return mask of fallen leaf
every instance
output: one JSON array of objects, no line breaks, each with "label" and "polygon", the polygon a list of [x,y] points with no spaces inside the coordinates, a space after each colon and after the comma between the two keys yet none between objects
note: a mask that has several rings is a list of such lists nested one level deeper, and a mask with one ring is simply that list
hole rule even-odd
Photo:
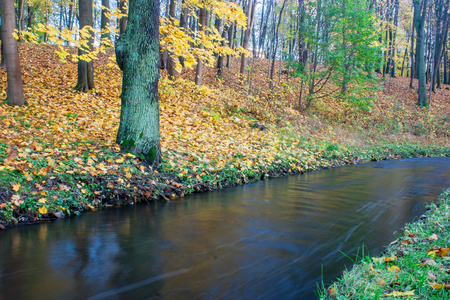
[{"label": "fallen leaf", "polygon": [[400,292],[395,291],[389,294],[386,294],[386,296],[402,297],[409,296],[414,296],[415,294],[413,289],[412,291]]},{"label": "fallen leaf", "polygon": [[398,258],[394,255],[389,256],[391,257],[385,257],[385,262],[390,262],[398,260],[396,259]]},{"label": "fallen leaf", "polygon": [[335,297],[336,296],[336,292],[335,287],[331,287],[333,288],[330,288],[327,290],[329,294],[331,297]]},{"label": "fallen leaf", "polygon": [[428,251],[427,255],[432,256],[437,255],[441,257],[445,256],[446,255],[450,252],[450,248],[444,248],[435,246],[435,247],[432,248],[428,250],[429,252]]},{"label": "fallen leaf", "polygon": [[386,286],[384,285],[386,284],[384,280],[379,278],[375,278],[375,282],[380,285],[382,286]]},{"label": "fallen leaf", "polygon": [[392,266],[388,268],[389,271],[393,271],[400,272],[400,268],[397,266]]},{"label": "fallen leaf", "polygon": [[438,240],[438,236],[435,234],[433,234],[429,237],[428,238],[429,240],[434,241]]},{"label": "fallen leaf", "polygon": [[47,214],[47,208],[43,206],[44,207],[40,207],[38,210],[39,213],[42,214]]},{"label": "fallen leaf", "polygon": [[428,276],[430,280],[437,280],[437,278],[432,272],[428,272]]},{"label": "fallen leaf", "polygon": [[69,191],[70,189],[68,186],[61,184],[60,183],[59,188],[60,190],[65,191]]},{"label": "fallen leaf", "polygon": [[12,187],[13,191],[17,192],[20,188],[21,184],[19,183],[15,183],[17,184],[12,184]]},{"label": "fallen leaf", "polygon": [[47,200],[46,198],[41,198],[37,201],[40,203],[45,204]]}]

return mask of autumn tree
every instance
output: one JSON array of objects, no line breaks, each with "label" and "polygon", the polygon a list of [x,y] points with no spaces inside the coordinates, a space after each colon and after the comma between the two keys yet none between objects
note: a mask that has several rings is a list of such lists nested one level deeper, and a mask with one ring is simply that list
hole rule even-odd
[{"label": "autumn tree", "polygon": [[150,164],[159,165],[161,158],[160,144],[158,91],[159,71],[159,17],[160,5],[158,0],[137,0],[130,1],[126,32],[119,38],[116,48],[117,61],[123,73],[120,123],[116,141],[124,152],[129,152],[140,155]]},{"label": "autumn tree", "polygon": [[[93,31],[92,33],[93,25],[93,7],[92,0],[79,0],[79,20],[80,30],[84,30],[90,36],[87,40],[86,45],[82,45],[78,50],[78,55],[82,56],[92,51],[93,49]],[[81,57],[78,61],[78,76],[77,85],[75,86],[75,90],[85,92],[94,88],[94,77],[93,72],[94,68],[93,59],[87,60]]]},{"label": "autumn tree", "polygon": [[7,87],[8,85],[7,96],[8,104],[18,106],[22,106],[25,102],[22,80],[20,61],[17,41],[13,36],[16,22],[14,6],[14,1],[8,0],[0,0],[1,18],[1,26],[2,46],[3,48],[2,57],[4,54],[7,74]]}]

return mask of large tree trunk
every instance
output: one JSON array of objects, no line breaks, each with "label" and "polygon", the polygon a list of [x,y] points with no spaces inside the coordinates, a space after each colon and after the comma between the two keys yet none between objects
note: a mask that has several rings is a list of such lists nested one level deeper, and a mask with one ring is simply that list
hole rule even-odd
[{"label": "large tree trunk", "polygon": [[[93,64],[93,60],[87,61],[80,59],[78,62],[78,74],[77,85],[75,86],[75,90],[83,92],[86,92],[91,89],[94,89],[94,84],[93,71],[94,67]],[[89,26],[93,27],[93,9],[92,0],[79,0],[79,21],[81,30],[84,26]],[[89,41],[89,45],[88,46],[90,52],[93,48],[93,36]],[[86,53],[86,51],[80,48],[78,50],[78,54],[82,55]]]},{"label": "large tree trunk", "polygon": [[109,43],[111,39],[110,28],[110,20],[107,14],[108,13],[110,12],[110,4],[109,0],[102,0],[102,5],[101,26],[101,32],[102,30],[101,37],[102,43],[108,44]]},{"label": "large tree trunk", "polygon": [[160,144],[158,91],[159,67],[159,1],[155,0],[130,0],[128,22],[126,33],[119,38],[116,49],[117,60],[123,72],[123,76],[120,123],[116,142],[120,145],[122,150],[143,156],[148,163],[158,166],[161,160]]},{"label": "large tree trunk", "polygon": [[1,23],[3,53],[5,60],[7,72],[7,85],[8,87],[7,94],[8,105],[22,106],[25,102],[23,88],[19,54],[17,41],[12,34],[15,29],[15,18],[14,1],[8,0],[1,0],[0,4],[2,25]]},{"label": "large tree trunk", "polygon": [[[195,85],[200,86],[202,82],[203,68],[203,63],[202,61],[199,57],[197,60],[196,76],[195,79]],[[199,31],[204,31],[205,29],[207,13],[205,8],[201,8],[200,10],[199,23]],[[204,44],[200,45],[200,49],[204,49]]]},{"label": "large tree trunk", "polygon": [[427,5],[426,0],[421,2],[421,0],[414,0],[414,19],[415,27],[417,34],[417,44],[416,49],[417,65],[417,69],[419,81],[418,98],[418,105],[423,107],[427,105],[426,92],[426,75],[424,54],[425,40],[425,35],[424,31],[425,25],[425,18],[427,9]]}]

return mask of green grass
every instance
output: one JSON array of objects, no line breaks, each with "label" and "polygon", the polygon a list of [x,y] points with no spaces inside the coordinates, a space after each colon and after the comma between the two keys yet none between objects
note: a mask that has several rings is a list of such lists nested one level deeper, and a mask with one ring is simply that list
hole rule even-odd
[{"label": "green grass", "polygon": [[406,225],[403,231],[396,240],[389,245],[380,257],[374,257],[362,256],[352,269],[344,272],[341,278],[327,288],[321,285],[318,290],[319,299],[441,299],[450,299],[450,256],[444,253],[450,245],[450,189],[439,196],[436,202],[429,205],[426,217],[414,223]]}]

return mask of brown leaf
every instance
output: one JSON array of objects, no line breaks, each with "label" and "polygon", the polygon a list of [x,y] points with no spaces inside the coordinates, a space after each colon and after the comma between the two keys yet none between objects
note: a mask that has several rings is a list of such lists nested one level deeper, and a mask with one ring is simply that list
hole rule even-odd
[{"label": "brown leaf", "polygon": [[428,272],[428,275],[429,279],[434,281],[438,279],[437,278],[432,272]]},{"label": "brown leaf", "polygon": [[428,238],[429,240],[434,241],[438,240],[438,236],[435,234],[433,234],[429,237]]},{"label": "brown leaf", "polygon": [[335,297],[336,296],[336,292],[335,287],[331,287],[333,288],[330,288],[327,290],[329,294],[331,297]]}]

